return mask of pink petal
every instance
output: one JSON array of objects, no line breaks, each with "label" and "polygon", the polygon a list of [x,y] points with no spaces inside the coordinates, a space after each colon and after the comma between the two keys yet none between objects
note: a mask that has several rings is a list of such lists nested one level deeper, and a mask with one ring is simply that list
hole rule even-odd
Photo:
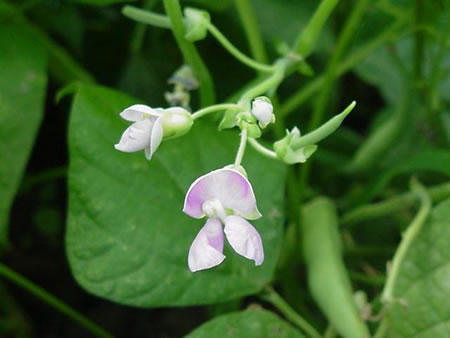
[{"label": "pink petal", "polygon": [[120,151],[127,152],[135,152],[144,149],[149,144],[153,123],[150,119],[145,119],[140,121],[135,122],[129,127],[125,131],[122,135],[119,143],[115,145],[115,148]]},{"label": "pink petal", "polygon": [[256,229],[248,222],[244,218],[233,215],[227,217],[225,220],[225,226],[224,231],[229,242],[233,249],[239,254],[254,261],[257,266],[262,264],[264,260],[264,251],[261,237]]},{"label": "pink petal", "polygon": [[192,184],[187,193],[185,200],[183,211],[190,216],[196,218],[202,218],[204,215],[202,208],[203,203],[208,200],[216,199],[220,201],[225,209],[231,210],[236,214],[240,215],[248,219],[256,219],[262,217],[257,208],[255,196],[251,185],[247,178],[237,171],[229,168],[225,168],[213,171],[199,178]]},{"label": "pink petal", "polygon": [[124,110],[120,113],[120,115],[123,119],[134,122],[142,120],[146,115],[154,116],[156,117],[160,115],[160,114],[157,109],[152,109],[152,108],[145,105],[140,104],[136,104],[129,107]]},{"label": "pink petal", "polygon": [[223,232],[221,222],[217,219],[208,219],[206,223],[199,232],[193,242],[190,248],[188,258],[188,263],[189,269],[193,272],[210,268],[219,265],[226,258],[223,254]]}]

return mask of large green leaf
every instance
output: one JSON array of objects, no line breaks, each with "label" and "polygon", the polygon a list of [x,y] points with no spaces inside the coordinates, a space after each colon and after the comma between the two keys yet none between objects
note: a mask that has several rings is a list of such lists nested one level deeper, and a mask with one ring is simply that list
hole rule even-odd
[{"label": "large green leaf", "polygon": [[138,102],[123,94],[96,86],[83,85],[79,87],[72,107],[69,137],[70,155],[69,184],[69,210],[67,236],[67,252],[74,276],[83,287],[92,293],[120,303],[148,307],[167,305],[182,305],[215,303],[258,292],[271,280],[280,248],[282,226],[281,207],[283,191],[284,166],[275,161],[267,160],[249,150],[244,162],[255,191],[259,208],[265,217],[253,223],[260,232],[264,242],[266,259],[262,267],[255,267],[253,263],[237,255],[227,245],[225,253],[227,258],[221,266],[207,271],[192,273],[187,268],[187,254],[191,243],[205,220],[195,220],[182,213],[184,196],[191,183],[199,176],[228,164],[232,161],[238,144],[237,134],[233,132],[218,133],[215,125],[196,123],[189,134],[179,139],[164,142],[150,163],[145,158],[143,152],[132,154],[118,152],[113,147],[128,124],[119,117],[119,112],[127,106]]},{"label": "large green leaf", "polygon": [[19,184],[33,145],[36,134],[41,121],[46,88],[46,55],[41,45],[36,42],[36,38],[30,31],[4,21],[0,25],[0,68],[1,72],[0,81],[0,244],[5,245],[7,241],[7,230],[9,210]]},{"label": "large green leaf", "polygon": [[403,337],[407,338],[411,337],[422,338],[449,337],[450,327],[450,252],[449,248],[450,234],[450,199],[442,202],[433,209],[426,223],[423,227],[420,234],[416,237],[400,267],[398,279],[394,289],[394,297],[400,301],[392,303],[389,315],[391,325],[389,335],[396,338]]},{"label": "large green leaf", "polygon": [[240,312],[223,315],[215,318],[200,326],[187,336],[190,338],[230,337],[237,338],[243,337],[248,338],[286,338],[290,337],[295,338],[299,338],[304,337],[301,333],[292,327],[287,323],[271,312],[264,310],[249,310]]}]

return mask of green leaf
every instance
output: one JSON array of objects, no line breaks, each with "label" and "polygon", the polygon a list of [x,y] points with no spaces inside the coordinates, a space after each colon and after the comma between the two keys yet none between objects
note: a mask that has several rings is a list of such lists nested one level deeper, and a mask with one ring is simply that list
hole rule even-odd
[{"label": "green leaf", "polygon": [[187,254],[192,241],[205,221],[190,218],[182,213],[184,197],[191,183],[198,177],[212,170],[230,164],[234,158],[239,139],[236,132],[223,132],[219,134],[213,125],[196,123],[188,135],[162,144],[150,162],[146,160],[143,152],[131,154],[116,151],[113,146],[129,124],[119,117],[119,112],[129,105],[140,102],[118,92],[96,86],[81,85],[74,100],[69,130],[70,165],[69,172],[69,210],[67,236],[66,240],[68,256],[75,278],[89,292],[119,303],[147,307],[167,305],[189,305],[222,302],[258,292],[271,280],[279,253],[282,234],[282,221],[281,208],[285,169],[279,162],[265,159],[249,149],[243,164],[247,170],[258,201],[258,206],[264,217],[253,223],[260,232],[264,243],[266,260],[261,267],[255,267],[252,262],[235,254],[227,244],[225,250],[226,260],[219,267],[195,273],[189,271],[187,265]]},{"label": "green leaf", "polygon": [[424,338],[447,337],[450,325],[450,305],[449,301],[450,295],[450,252],[449,248],[450,230],[450,199],[446,199],[434,208],[422,230],[412,243],[405,258],[400,267],[398,278],[393,292],[395,298],[400,301],[392,303],[389,313],[390,324],[389,336],[397,338],[416,337]]},{"label": "green leaf", "polygon": [[217,317],[200,326],[187,336],[188,338],[233,337],[260,338],[288,338],[286,337],[299,338],[304,337],[301,333],[292,327],[273,313],[265,310],[249,310],[245,311],[228,314]]},{"label": "green leaf", "polygon": [[0,82],[0,245],[6,245],[8,240],[7,230],[8,222],[8,214],[27,162],[42,118],[47,79],[46,74],[46,55],[41,45],[36,43],[36,37],[30,31],[4,21],[0,26],[0,67],[1,71]]}]

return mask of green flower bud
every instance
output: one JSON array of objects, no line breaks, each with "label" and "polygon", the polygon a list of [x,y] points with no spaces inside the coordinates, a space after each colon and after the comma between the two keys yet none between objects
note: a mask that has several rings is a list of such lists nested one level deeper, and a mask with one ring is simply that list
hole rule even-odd
[{"label": "green flower bud", "polygon": [[194,122],[190,113],[186,110],[180,107],[173,107],[164,110],[162,116],[161,115],[163,130],[163,135],[164,139],[169,139],[178,137],[182,136],[188,132],[191,128]]},{"label": "green flower bud", "polygon": [[187,7],[184,11],[185,19],[185,27],[186,31],[185,38],[192,42],[204,39],[207,35],[208,25],[210,22],[210,16],[208,12],[201,10]]},{"label": "green flower bud", "polygon": [[287,131],[287,135],[282,139],[274,143],[274,149],[278,157],[286,163],[289,164],[302,163],[306,162],[309,157],[318,149],[317,145],[307,145],[301,148],[297,149],[293,149],[292,144],[300,138],[300,132],[298,128],[294,127],[291,131]]},{"label": "green flower bud", "polygon": [[250,113],[246,112],[244,113],[240,113],[237,118],[237,124],[241,130],[246,129],[248,134],[249,139],[250,138],[257,138],[261,137],[261,130],[257,123],[257,119]]}]

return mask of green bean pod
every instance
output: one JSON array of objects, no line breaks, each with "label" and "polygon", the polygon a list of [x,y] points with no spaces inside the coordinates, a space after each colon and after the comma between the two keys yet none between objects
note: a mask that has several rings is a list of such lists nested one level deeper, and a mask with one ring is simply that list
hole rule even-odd
[{"label": "green bean pod", "polygon": [[323,197],[318,197],[303,207],[301,227],[302,232],[304,256],[308,271],[308,284],[313,297],[331,324],[340,335],[346,338],[363,338],[370,337],[369,329],[360,317],[353,298],[351,284],[345,268],[342,256],[342,246],[338,230],[338,220],[335,205],[331,200]]}]

